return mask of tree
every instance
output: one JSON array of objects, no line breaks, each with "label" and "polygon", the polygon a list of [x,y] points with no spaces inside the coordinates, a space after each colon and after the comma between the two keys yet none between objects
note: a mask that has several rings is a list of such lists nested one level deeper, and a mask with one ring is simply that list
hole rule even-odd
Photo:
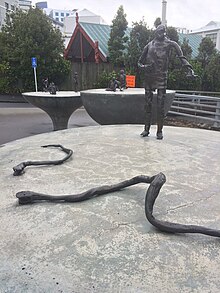
[{"label": "tree", "polygon": [[156,18],[156,19],[154,23],[154,27],[156,28],[161,24],[162,24],[161,18],[160,17]]},{"label": "tree", "polygon": [[[186,72],[181,68],[180,67],[180,61],[174,56],[172,56],[172,61],[170,66],[169,79],[168,83],[169,87],[169,88],[176,89],[189,89],[189,87],[192,83],[190,79],[186,78]],[[191,63],[192,48],[190,47],[189,42],[185,39],[184,39],[182,44],[181,47],[183,54],[190,63]],[[175,37],[175,34],[172,36]]]},{"label": "tree", "polygon": [[175,28],[171,26],[169,26],[168,28],[167,26],[167,30],[166,33],[168,38],[178,43],[179,42],[179,38],[178,33],[176,29],[177,28]]},{"label": "tree", "polygon": [[208,70],[211,68],[208,66],[213,57],[215,56],[217,51],[216,50],[215,45],[209,37],[204,37],[206,38],[203,38],[198,50],[199,50],[199,53],[196,59],[200,63],[203,70],[201,75],[202,89],[204,91],[210,91],[208,90],[214,91],[210,82],[209,74]]},{"label": "tree", "polygon": [[147,28],[147,25],[143,18],[141,21],[133,23],[132,25],[132,29],[130,33],[130,38],[128,42],[128,48],[126,56],[126,71],[129,71],[131,74],[136,75],[136,85],[139,86],[141,85],[141,78],[142,74],[139,73],[138,66],[138,60],[145,46],[149,41],[152,35],[152,31]]},{"label": "tree", "polygon": [[189,40],[186,40],[184,37],[183,42],[181,45],[181,48],[183,52],[183,54],[189,61],[192,57],[192,49],[190,45],[189,44]]},{"label": "tree", "polygon": [[210,61],[207,66],[206,73],[207,71],[207,80],[208,82],[206,86],[207,90],[214,91],[220,91],[220,82],[219,84],[220,76],[220,53],[218,52],[217,52],[211,56]]},{"label": "tree", "polygon": [[36,57],[38,62],[37,72],[38,74],[38,80],[41,82],[43,78],[47,77],[52,81],[59,86],[68,74],[70,69],[69,61],[64,60],[62,55],[64,50],[64,45],[61,32],[53,27],[52,23],[46,15],[41,10],[36,8],[37,9],[31,9],[27,12],[19,10],[8,15],[6,23],[0,34],[0,50],[1,52],[0,63],[5,62],[8,64],[8,77],[10,81],[10,87],[16,91],[28,91],[34,89],[33,70],[31,67],[31,57]]},{"label": "tree", "polygon": [[205,68],[210,61],[212,56],[212,55],[216,53],[216,50],[215,45],[209,37],[204,37],[206,38],[203,38],[201,43],[198,49],[199,53],[197,57],[197,60],[201,62],[202,66]]},{"label": "tree", "polygon": [[116,15],[112,22],[110,36],[108,43],[109,57],[110,62],[117,66],[122,67],[123,65],[124,67],[126,42],[128,41],[128,36],[126,36],[126,32],[128,24],[128,23],[126,19],[126,15],[124,12],[123,6],[121,5],[118,10]]}]

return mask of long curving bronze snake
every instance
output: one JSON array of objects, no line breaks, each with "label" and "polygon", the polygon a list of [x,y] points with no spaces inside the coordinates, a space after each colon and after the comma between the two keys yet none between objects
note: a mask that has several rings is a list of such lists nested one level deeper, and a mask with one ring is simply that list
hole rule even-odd
[{"label": "long curving bronze snake", "polygon": [[63,152],[67,154],[64,158],[59,160],[55,160],[49,161],[50,160],[44,161],[28,161],[22,162],[15,166],[13,168],[14,173],[12,174],[15,176],[19,176],[23,174],[24,172],[25,167],[30,166],[49,165],[59,165],[63,163],[63,162],[67,160],[72,156],[73,152],[71,149],[68,149],[59,144],[52,144],[50,145],[45,145],[41,147],[45,148],[50,147],[55,147],[60,148]]},{"label": "long curving bronze snake", "polygon": [[128,180],[123,181],[117,184],[111,185],[105,185],[100,187],[94,188],[80,194],[56,196],[37,193],[30,191],[22,191],[17,193],[16,196],[19,200],[19,204],[29,204],[40,201],[63,202],[79,202],[112,192],[118,191],[124,188],[140,183],[146,183],[150,184],[147,190],[145,200],[145,213],[147,218],[150,223],[158,229],[163,232],[174,233],[198,233],[216,237],[220,237],[220,230],[211,229],[203,226],[193,225],[186,225],[164,221],[156,219],[153,215],[153,209],[155,201],[159,194],[161,188],[166,181],[166,177],[162,172],[156,175],[151,177],[142,175],[134,177]]}]

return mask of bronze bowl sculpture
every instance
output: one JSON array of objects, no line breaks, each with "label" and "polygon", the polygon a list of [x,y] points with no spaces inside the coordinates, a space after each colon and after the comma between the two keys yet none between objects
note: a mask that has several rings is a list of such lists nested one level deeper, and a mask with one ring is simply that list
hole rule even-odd
[{"label": "bronze bowl sculpture", "polygon": [[51,95],[49,92],[32,92],[22,93],[23,97],[31,104],[41,109],[47,113],[52,120],[53,124],[54,131],[59,130],[66,129],[68,126],[68,122],[70,117],[75,110],[82,106],[82,100],[81,102],[80,92],[70,91],[57,91],[56,94]]},{"label": "bronze bowl sculpture", "polygon": [[[145,124],[145,92],[144,88],[129,88],[123,91],[107,91],[104,89],[93,89],[81,91],[81,97],[83,105],[86,110],[91,117],[98,123],[102,125],[123,124]],[[172,103],[175,96],[175,91],[167,90],[165,104],[165,116],[170,109]],[[156,124],[156,92],[154,95],[152,109],[152,124]]]}]

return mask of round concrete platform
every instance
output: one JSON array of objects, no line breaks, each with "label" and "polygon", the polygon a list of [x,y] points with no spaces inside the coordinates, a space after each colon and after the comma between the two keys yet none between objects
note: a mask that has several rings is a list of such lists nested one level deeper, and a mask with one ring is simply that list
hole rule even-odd
[{"label": "round concrete platform", "polygon": [[[219,239],[198,234],[187,234],[177,235],[161,233],[147,222],[144,211],[144,199],[148,185],[140,184],[117,192],[79,203],[53,203],[45,202],[19,206],[15,195],[18,191],[27,190],[56,195],[78,193],[100,185],[117,183],[141,174],[151,176],[163,171],[167,180],[156,202],[154,214],[156,218],[180,223],[205,225],[203,226],[220,229],[220,154],[219,149],[220,133],[205,130],[169,127],[164,127],[164,141],[155,140],[156,127],[152,126],[152,135],[144,139],[139,136],[144,126],[136,125],[121,125],[119,126],[98,126],[65,130],[38,135],[8,143],[0,148],[1,175],[0,180],[1,193],[0,212],[0,246],[1,250],[0,261],[0,292],[61,292],[65,293],[110,292],[219,292],[220,288],[219,280],[220,264]],[[50,160],[62,158],[64,153],[54,148],[43,149],[39,146],[54,143],[73,149],[74,153],[70,160],[59,166],[27,167],[21,177],[14,177],[12,167],[23,161],[30,160]]]}]

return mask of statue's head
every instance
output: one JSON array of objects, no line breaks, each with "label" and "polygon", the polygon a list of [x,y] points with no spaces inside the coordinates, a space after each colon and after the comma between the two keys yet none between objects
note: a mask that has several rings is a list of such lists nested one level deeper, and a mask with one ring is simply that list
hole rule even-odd
[{"label": "statue's head", "polygon": [[160,40],[163,40],[165,37],[166,33],[166,29],[165,25],[161,24],[156,28],[155,33],[155,37]]}]

